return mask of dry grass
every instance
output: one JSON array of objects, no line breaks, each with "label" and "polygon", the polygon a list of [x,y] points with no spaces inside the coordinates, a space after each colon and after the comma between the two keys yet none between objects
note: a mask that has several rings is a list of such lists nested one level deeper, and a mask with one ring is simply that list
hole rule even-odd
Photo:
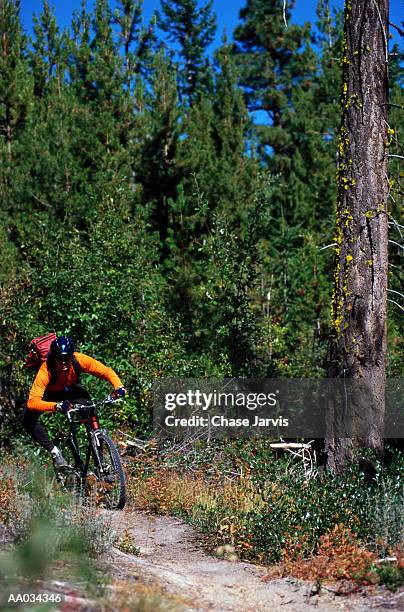
[{"label": "dry grass", "polygon": [[[239,515],[266,508],[268,503],[254,488],[249,477],[241,478],[236,481],[214,482],[206,482],[202,473],[179,475],[168,469],[156,470],[155,475],[142,481],[138,480],[130,484],[131,493],[136,500],[136,505],[139,509],[151,511],[161,514],[168,514],[173,513],[185,516],[193,523],[198,525],[200,517],[209,515],[213,521],[217,518],[217,522],[213,531],[210,536],[207,546],[211,551],[223,544],[230,544],[235,547],[238,555],[252,549],[251,536],[247,531],[245,525],[238,519]],[[224,518],[222,510],[226,509]]]},{"label": "dry grass", "polygon": [[7,526],[10,526],[14,520],[18,520],[20,515],[20,509],[17,501],[15,477],[8,475],[2,470],[0,470],[0,522]]},{"label": "dry grass", "polygon": [[131,494],[136,500],[136,504],[139,508],[151,510],[164,514],[175,508],[182,510],[192,516],[196,506],[209,511],[225,506],[235,513],[247,513],[251,511],[259,511],[267,507],[268,500],[256,491],[251,481],[248,477],[220,482],[207,482],[202,473],[186,474],[180,475],[169,469],[160,469],[155,471],[153,476],[143,480],[137,479],[132,479],[129,486]]},{"label": "dry grass", "polygon": [[183,598],[170,595],[154,584],[136,584],[124,582],[117,582],[109,587],[109,594],[105,596],[100,604],[100,610],[107,612],[180,612],[188,608],[191,603]]}]

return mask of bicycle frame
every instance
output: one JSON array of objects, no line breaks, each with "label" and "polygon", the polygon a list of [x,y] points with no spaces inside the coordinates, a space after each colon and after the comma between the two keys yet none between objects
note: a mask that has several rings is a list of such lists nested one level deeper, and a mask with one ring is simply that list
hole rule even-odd
[{"label": "bicycle frame", "polygon": [[[68,412],[67,417],[69,421],[69,430],[66,438],[66,442],[72,453],[76,468],[80,470],[80,477],[84,479],[87,475],[91,457],[93,457],[95,465],[102,473],[103,469],[102,462],[97,450],[99,443],[97,439],[97,432],[102,431],[99,425],[96,412],[97,404],[93,404],[88,406],[77,405]],[[83,460],[77,435],[77,427],[80,423],[85,425],[85,427],[88,444],[84,462]],[[89,414],[84,418],[76,420],[72,418],[74,412],[79,412],[83,407],[88,408]]]},{"label": "bicycle frame", "polygon": [[[126,483],[124,470],[118,450],[105,429],[100,427],[97,416],[97,408],[123,399],[109,396],[104,400],[97,403],[75,404],[66,414],[69,424],[68,432],[64,442],[70,449],[72,462],[56,470],[56,477],[67,489],[84,496],[95,494],[98,501],[103,500],[108,509],[122,509],[126,502]],[[87,447],[84,456],[84,443],[81,450],[78,435],[78,428],[80,424],[84,424],[87,438]],[[93,459],[90,472],[90,463]]]}]

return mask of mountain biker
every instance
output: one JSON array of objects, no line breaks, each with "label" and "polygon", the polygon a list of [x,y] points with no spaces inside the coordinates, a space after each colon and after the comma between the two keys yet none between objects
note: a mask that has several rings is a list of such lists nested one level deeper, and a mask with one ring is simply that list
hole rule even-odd
[{"label": "mountain biker", "polygon": [[91,399],[87,391],[77,383],[81,372],[87,373],[108,381],[115,388],[112,396],[116,398],[125,396],[126,391],[120,379],[114,371],[100,362],[84,354],[76,352],[72,339],[65,336],[59,336],[52,342],[48,356],[38,372],[31,388],[27,404],[23,416],[23,424],[25,429],[37,443],[50,452],[56,467],[63,467],[68,465],[60,450],[51,442],[46,431],[38,421],[43,412],[55,412],[66,414],[72,406],[72,402],[83,403],[83,401]]}]

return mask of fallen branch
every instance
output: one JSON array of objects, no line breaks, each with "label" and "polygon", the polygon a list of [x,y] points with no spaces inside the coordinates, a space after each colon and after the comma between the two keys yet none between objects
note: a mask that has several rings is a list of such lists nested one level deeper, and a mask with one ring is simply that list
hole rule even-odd
[{"label": "fallen branch", "polygon": [[287,443],[281,442],[283,443],[272,443],[269,445],[271,448],[290,449],[296,448],[297,449],[311,449],[311,443]]},{"label": "fallen branch", "polygon": [[389,289],[387,289],[388,292],[393,293],[398,295],[404,299],[404,295],[401,293],[395,290]]},{"label": "fallen branch", "polygon": [[392,300],[388,298],[387,297],[387,301],[392,303],[394,304],[403,311],[404,311],[404,307],[402,307],[399,303],[394,300]]},{"label": "fallen branch", "polygon": [[396,245],[397,246],[402,249],[404,249],[404,246],[393,240],[389,239],[389,241],[387,242],[389,242]]},{"label": "fallen branch", "polygon": [[331,247],[337,246],[337,243],[332,243],[322,247],[317,247],[320,249],[318,250],[323,250],[327,249]]}]

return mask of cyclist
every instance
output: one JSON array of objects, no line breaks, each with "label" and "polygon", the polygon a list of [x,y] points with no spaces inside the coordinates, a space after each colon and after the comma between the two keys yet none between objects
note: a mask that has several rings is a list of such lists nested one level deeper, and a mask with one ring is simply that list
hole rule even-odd
[{"label": "cyclist", "polygon": [[58,412],[66,415],[75,400],[78,404],[91,399],[87,391],[77,383],[81,372],[88,373],[107,381],[115,388],[112,396],[116,398],[125,396],[126,391],[120,379],[114,371],[100,362],[84,354],[76,352],[72,339],[65,336],[59,336],[52,342],[47,359],[40,368],[31,388],[27,404],[23,416],[23,424],[26,430],[37,443],[50,452],[56,467],[63,467],[68,465],[60,450],[51,442],[46,431],[38,421],[40,416],[45,412]]}]

